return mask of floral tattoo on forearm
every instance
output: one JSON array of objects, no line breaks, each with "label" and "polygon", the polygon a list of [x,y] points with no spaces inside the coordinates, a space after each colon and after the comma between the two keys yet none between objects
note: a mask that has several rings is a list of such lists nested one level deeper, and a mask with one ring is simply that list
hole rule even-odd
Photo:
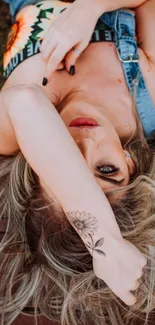
[{"label": "floral tattoo on forearm", "polygon": [[66,213],[68,218],[70,222],[78,233],[84,242],[87,248],[92,251],[92,256],[96,253],[103,256],[107,256],[106,255],[103,250],[101,250],[102,245],[103,247],[104,242],[104,238],[101,238],[95,242],[94,243],[93,236],[98,227],[98,222],[95,217],[91,216],[90,213],[88,213],[76,211],[77,212],[68,212]]}]

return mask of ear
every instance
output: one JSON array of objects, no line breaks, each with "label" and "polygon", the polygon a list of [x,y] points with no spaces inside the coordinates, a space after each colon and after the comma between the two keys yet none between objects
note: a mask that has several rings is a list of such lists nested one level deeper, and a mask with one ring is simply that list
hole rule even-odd
[{"label": "ear", "polygon": [[129,170],[130,175],[133,175],[135,173],[136,169],[134,162],[129,152],[125,150],[124,151],[125,157]]}]

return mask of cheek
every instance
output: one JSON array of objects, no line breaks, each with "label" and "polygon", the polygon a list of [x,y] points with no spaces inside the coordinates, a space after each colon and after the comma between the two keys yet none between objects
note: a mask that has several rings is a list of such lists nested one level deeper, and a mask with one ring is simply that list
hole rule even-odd
[{"label": "cheek", "polygon": [[104,193],[108,193],[108,191],[110,191],[114,189],[115,187],[116,189],[116,186],[107,182],[103,181],[99,180],[101,179],[96,178],[96,180],[99,185],[104,192]]}]

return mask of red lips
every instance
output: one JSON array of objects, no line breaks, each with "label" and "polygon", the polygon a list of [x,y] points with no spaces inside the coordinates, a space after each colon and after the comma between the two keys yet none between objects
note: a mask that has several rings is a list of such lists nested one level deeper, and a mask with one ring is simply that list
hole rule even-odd
[{"label": "red lips", "polygon": [[96,120],[92,119],[93,118],[83,117],[79,117],[81,118],[77,118],[70,123],[69,127],[92,127],[99,126],[99,125]]}]

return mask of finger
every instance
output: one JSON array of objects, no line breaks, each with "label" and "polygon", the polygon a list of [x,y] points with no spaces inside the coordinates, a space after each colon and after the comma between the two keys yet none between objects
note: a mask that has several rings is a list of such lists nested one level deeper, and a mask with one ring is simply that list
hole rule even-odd
[{"label": "finger", "polygon": [[134,291],[137,290],[140,284],[138,280],[136,281],[135,282],[135,283],[130,290],[130,291]]},{"label": "finger", "polygon": [[119,296],[120,298],[126,305],[131,306],[132,306],[136,303],[137,299],[136,298],[132,293],[128,292],[127,294],[123,294]]},{"label": "finger", "polygon": [[77,60],[83,52],[87,46],[88,45],[81,44],[77,46],[70,50],[67,54],[65,58],[66,68],[68,72],[70,71],[70,67],[73,66],[75,66]]},{"label": "finger", "polygon": [[55,49],[50,58],[48,62],[47,68],[45,74],[45,76],[48,80],[48,82],[51,78],[52,74],[56,69],[59,63],[63,60],[65,56],[68,51],[68,49],[65,45],[63,46],[59,46]]},{"label": "finger", "polygon": [[147,264],[147,258],[146,258],[143,256],[141,264],[141,267],[144,268]]},{"label": "finger", "polygon": [[59,70],[57,71],[62,70],[65,68],[65,62],[64,61],[60,63],[59,63],[56,70]]},{"label": "finger", "polygon": [[50,41],[52,38],[53,40],[54,34],[53,36],[54,32],[53,34],[54,28],[53,30],[53,25],[52,23],[52,28],[50,27],[47,32],[46,35],[45,35],[41,45],[41,49],[40,47],[41,52],[44,51],[44,50]]},{"label": "finger", "polygon": [[70,67],[73,66],[75,66],[77,60],[82,52],[78,50],[78,51],[75,52],[73,48],[72,50],[68,52],[65,58],[66,68],[68,72],[70,71]]},{"label": "finger", "polygon": [[137,279],[140,279],[142,277],[143,273],[142,267],[141,269],[140,267],[138,271],[137,269]]},{"label": "finger", "polygon": [[42,57],[44,61],[48,61],[53,52],[56,48],[58,44],[57,40],[54,38],[52,39],[50,39],[48,43],[44,48],[42,52]]}]

